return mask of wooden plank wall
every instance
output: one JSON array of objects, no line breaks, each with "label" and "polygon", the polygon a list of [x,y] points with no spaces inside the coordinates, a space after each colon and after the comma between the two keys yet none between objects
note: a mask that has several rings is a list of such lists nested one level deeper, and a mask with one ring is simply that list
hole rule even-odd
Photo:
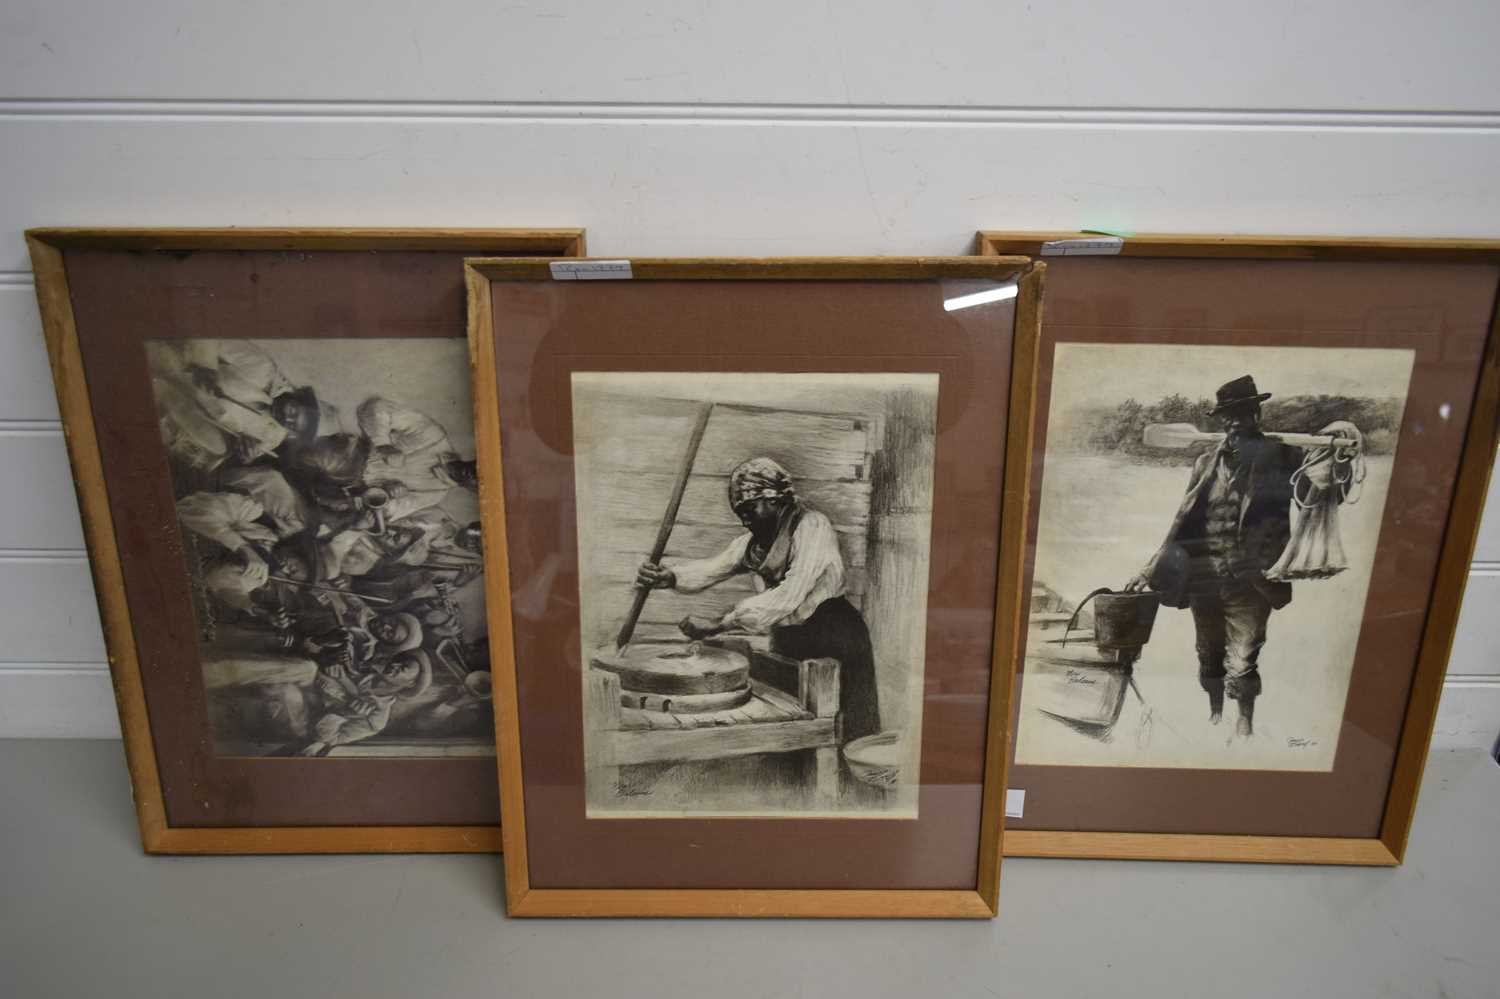
[{"label": "wooden plank wall", "polygon": [[[870,472],[880,441],[880,419],[862,415],[779,411],[740,405],[717,405],[709,419],[664,558],[703,558],[718,553],[745,531],[729,506],[727,488],[731,470],[748,457],[767,456],[781,463],[792,475],[800,499],[829,517],[838,533],[851,601],[860,605],[866,592],[871,491]],[[588,610],[589,648],[610,640],[630,603],[635,572],[653,544],[699,404],[690,401],[593,394],[581,402],[579,426],[591,428],[575,442],[598,478],[608,482],[608,489],[592,506],[594,550],[581,560],[587,578],[583,583],[595,596]],[[685,614],[718,615],[755,591],[749,576],[740,576],[697,594],[655,590],[645,605],[636,633],[638,639],[682,639],[676,625]]]}]

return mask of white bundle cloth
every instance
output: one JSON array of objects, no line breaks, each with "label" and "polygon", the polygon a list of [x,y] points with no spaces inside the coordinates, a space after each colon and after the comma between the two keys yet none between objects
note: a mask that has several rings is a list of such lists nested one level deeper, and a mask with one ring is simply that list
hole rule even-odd
[{"label": "white bundle cloth", "polygon": [[1348,567],[1339,527],[1339,507],[1357,502],[1366,473],[1361,431],[1349,421],[1335,421],[1322,429],[1319,434],[1354,440],[1354,446],[1313,448],[1291,478],[1296,517],[1289,542],[1277,562],[1264,575],[1271,580],[1317,579],[1331,577]]}]

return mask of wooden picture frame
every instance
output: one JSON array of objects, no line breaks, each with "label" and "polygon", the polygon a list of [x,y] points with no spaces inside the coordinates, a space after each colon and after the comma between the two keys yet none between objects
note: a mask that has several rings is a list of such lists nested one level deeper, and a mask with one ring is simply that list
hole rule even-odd
[{"label": "wooden picture frame", "polygon": [[[48,352],[74,476],[123,733],[143,846],[147,852],[201,854],[377,852],[485,852],[499,849],[499,826],[368,822],[332,825],[293,821],[265,826],[224,820],[214,825],[177,824],[169,817],[168,794],[148,706],[149,679],[143,675],[142,636],[162,629],[168,622],[135,618],[127,594],[127,558],[122,549],[120,511],[111,507],[111,491],[121,486],[105,472],[108,448],[121,446],[116,426],[100,422],[101,399],[91,394],[86,359],[92,329],[82,329],[75,309],[87,289],[78,288],[68,262],[72,254],[115,254],[139,260],[185,260],[196,254],[269,255],[272,262],[360,258],[375,259],[387,254],[452,255],[452,285],[462,281],[459,260],[465,253],[580,255],[585,245],[582,229],[166,228],[46,228],[27,231]],[[454,314],[451,337],[462,337],[461,317]],[[143,421],[151,438],[155,420],[149,416]],[[223,785],[213,785],[204,795],[222,793]]]},{"label": "wooden picture frame", "polygon": [[[552,261],[475,259],[467,263],[470,333],[475,380],[475,404],[482,465],[481,488],[491,619],[495,643],[497,746],[500,760],[508,913],[520,916],[779,916],[990,917],[996,913],[999,889],[1000,839],[1003,825],[1009,683],[987,680],[1007,668],[1018,634],[1018,602],[1014,599],[1022,558],[1020,533],[1009,526],[1023,518],[1027,496],[1023,484],[1024,449],[1030,435],[1032,378],[1037,311],[1044,267],[1016,258],[979,261],[972,258],[813,258],[762,260],[703,259],[691,260],[634,259],[607,265],[629,276],[629,281],[554,282]],[[691,372],[694,379],[714,378],[699,369],[700,365],[712,372],[818,372],[846,358],[835,346],[805,348],[834,352],[835,360],[817,364],[805,354],[790,358],[775,352],[790,342],[800,351],[808,341],[771,331],[730,360],[715,361],[707,354],[684,357],[670,352],[680,349],[722,350],[727,338],[745,344],[745,336],[728,331],[750,310],[744,307],[757,293],[768,299],[788,288],[791,296],[827,294],[815,307],[792,307],[756,316],[761,329],[773,331],[779,320],[815,313],[829,322],[829,345],[850,334],[835,319],[845,311],[834,306],[856,300],[860,290],[888,282],[925,292],[928,306],[936,303],[928,284],[951,280],[971,289],[994,287],[996,282],[1016,282],[1018,297],[1013,314],[1014,342],[995,349],[1010,352],[1008,377],[991,381],[1006,383],[999,412],[1008,415],[1005,438],[992,441],[997,461],[971,462],[1004,486],[984,497],[985,504],[999,500],[996,523],[1007,525],[997,538],[979,538],[973,527],[946,526],[953,540],[966,539],[995,552],[999,575],[980,580],[980,588],[993,596],[994,604],[979,608],[984,619],[981,675],[988,690],[974,698],[984,720],[973,727],[984,758],[969,761],[982,767],[982,788],[976,788],[975,838],[970,844],[978,863],[966,876],[972,884],[929,889],[923,887],[850,889],[821,883],[808,887],[792,885],[734,883],[736,875],[724,875],[713,887],[692,881],[699,857],[718,850],[713,843],[717,830],[750,828],[757,832],[744,848],[763,857],[782,856],[773,844],[760,842],[759,835],[782,836],[782,822],[740,817],[748,813],[733,811],[721,821],[713,811],[703,812],[707,819],[686,819],[704,850],[662,854],[659,867],[644,859],[641,868],[654,873],[622,875],[630,884],[601,885],[576,871],[604,855],[620,852],[596,844],[588,850],[570,849],[559,863],[551,841],[570,837],[591,826],[598,835],[612,835],[611,829],[650,852],[676,835],[671,820],[616,818],[596,812],[584,769],[601,766],[613,775],[621,764],[664,757],[643,749],[643,738],[630,744],[644,755],[602,758],[597,743],[618,749],[622,742],[595,743],[602,737],[583,732],[584,718],[590,710],[619,719],[619,681],[613,675],[580,691],[578,677],[599,672],[580,663],[580,673],[558,664],[548,672],[527,658],[545,633],[547,645],[577,656],[582,640],[580,620],[588,598],[578,604],[577,575],[569,532],[579,489],[571,461],[580,426],[593,427],[580,415],[567,416],[568,377],[572,379],[572,406],[582,405],[579,370],[587,373],[592,363],[613,372],[622,365],[616,348],[645,350],[640,358],[623,364],[622,370],[650,372],[664,370]],[[844,705],[822,689],[831,679],[837,686],[837,664],[832,660],[797,661],[761,653],[725,640],[724,646],[750,653],[750,673],[758,691],[777,685],[788,694],[778,695],[792,713],[802,708],[808,733],[825,719],[843,725]],[[679,474],[679,482],[658,540],[658,550],[664,546],[704,431],[701,421]],[[532,585],[539,547],[546,549],[547,566],[560,566],[544,611]],[[534,532],[515,506],[518,497],[530,512],[562,510],[560,520]],[[835,763],[831,750],[817,749],[819,794]],[[924,371],[928,363],[914,347],[913,359],[873,362],[870,371],[906,363]],[[785,829],[809,829],[822,821],[830,832],[849,823],[820,819],[785,822]],[[717,736],[720,730],[698,731],[664,733],[680,742]],[[891,350],[888,330],[859,347],[877,352]],[[527,764],[546,769],[545,787],[528,782]],[[508,454],[515,453],[525,466],[512,469],[502,458],[502,437]],[[715,294],[732,294],[741,308],[736,314],[729,304],[712,302]],[[930,755],[925,741],[936,724],[924,724],[922,754],[924,772]],[[612,320],[621,302],[637,304],[617,323]],[[706,344],[691,348],[700,329],[714,329]],[[515,307],[497,305],[507,290],[514,291]],[[548,725],[539,728],[537,711],[546,704]],[[568,741],[581,733],[588,747],[570,747]],[[527,493],[535,488],[547,498],[537,504]],[[779,360],[769,361],[752,355],[763,349]],[[795,746],[824,745],[813,736]],[[939,463],[957,461],[957,455],[945,452]],[[565,324],[549,330],[549,323],[565,315]],[[1002,476],[997,462],[1002,451],[1007,455]],[[685,435],[691,420],[675,424]],[[629,619],[632,625],[640,609],[640,600]],[[940,490],[939,504],[953,500]],[[514,595],[518,586],[528,591],[524,598]],[[739,864],[742,851],[730,850]],[[536,485],[553,478],[558,485]],[[549,346],[538,349],[540,335]],[[535,363],[536,370],[515,370]],[[603,725],[605,738],[614,726]],[[519,610],[523,598],[531,609]],[[809,783],[813,769],[803,771]],[[537,614],[549,622],[539,626]],[[993,342],[992,335],[975,339]],[[609,333],[592,332],[609,326]],[[705,422],[712,407],[702,412]]]},{"label": "wooden picture frame", "polygon": [[[1451,497],[1437,544],[1427,553],[1432,560],[1430,597],[1414,633],[1407,694],[1385,709],[1399,712],[1399,724],[1389,745],[1383,797],[1375,798],[1368,835],[1241,835],[1230,829],[1209,833],[1093,830],[1081,809],[1057,827],[1011,828],[1005,839],[1005,853],[1015,856],[1232,861],[1277,863],[1395,865],[1404,857],[1496,448],[1500,440],[1500,319],[1493,290],[1495,268],[1500,266],[1500,241],[1467,240],[1100,233],[980,231],[975,248],[979,255],[1022,254],[1053,262],[1039,368],[1047,381],[1053,344],[1073,341],[1103,321],[1096,289],[1107,285],[1096,278],[1117,261],[1138,277],[1148,273],[1138,261],[1199,268],[1188,277],[1224,273],[1203,269],[1210,261],[1259,267],[1262,275],[1325,266],[1356,276],[1357,268],[1397,264],[1423,268],[1421,281],[1443,272],[1429,265],[1479,271],[1475,303],[1447,310],[1439,300],[1407,324],[1461,325],[1464,338],[1442,341],[1443,359],[1466,370],[1473,386],[1472,399],[1452,397],[1454,410],[1469,412],[1455,449]],[[1260,303],[1258,314],[1242,309],[1243,322],[1231,331],[1245,337],[1270,313],[1285,319],[1284,328],[1298,328],[1298,302],[1282,299]],[[1144,309],[1141,298],[1118,290],[1108,309],[1143,328],[1165,311]],[[1044,446],[1033,440],[1033,516],[1038,516]],[[1201,310],[1221,332],[1231,332],[1226,312],[1209,309]],[[1039,400],[1038,438],[1045,436],[1045,417]],[[1178,306],[1182,317],[1203,304],[1196,301]],[[1345,310],[1350,324],[1358,322],[1359,307]],[[1016,678],[1019,687],[1026,665],[1018,656]],[[1127,279],[1122,272],[1109,287],[1120,288]],[[1447,405],[1431,415],[1447,420]],[[1056,316],[1060,301],[1068,315]],[[1309,321],[1306,336],[1318,329]]]}]

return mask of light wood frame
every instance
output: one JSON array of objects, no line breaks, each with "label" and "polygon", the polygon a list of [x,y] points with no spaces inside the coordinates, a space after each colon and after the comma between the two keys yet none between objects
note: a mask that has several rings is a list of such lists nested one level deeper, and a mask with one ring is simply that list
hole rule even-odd
[{"label": "light wood frame", "polygon": [[143,846],[150,853],[187,854],[359,853],[390,852],[496,852],[501,845],[498,826],[175,827],[169,824],[147,709],[133,622],[127,605],[122,568],[64,262],[64,251],[77,248],[144,251],[169,250],[228,250],[522,252],[578,256],[584,252],[583,229],[171,228],[42,228],[26,231],[49,358],[73,474],[120,719]]},{"label": "light wood frame", "polygon": [[[1500,434],[1500,301],[1493,307],[1456,485],[1379,834],[1372,838],[1342,838],[1012,830],[1004,842],[1007,856],[1395,866],[1404,858],[1475,544]],[[1202,259],[1447,262],[1500,264],[1500,241],[1459,239],[1398,239],[1359,237],[1132,234],[1124,237],[1117,256]],[[976,253],[981,256],[1024,255],[1043,258],[1043,244],[1053,240],[1098,239],[1099,232],[980,231],[976,235]]]},{"label": "light wood frame", "polygon": [[577,916],[994,917],[998,908],[1011,686],[1006,677],[1022,634],[1021,584],[1028,495],[1025,472],[1032,429],[1041,292],[1046,265],[1020,257],[972,258],[631,259],[633,280],[820,280],[965,278],[1014,279],[1018,282],[1002,509],[1002,527],[991,664],[992,678],[989,697],[977,884],[970,890],[534,889],[528,869],[516,668],[511,614],[498,386],[495,377],[495,332],[490,282],[550,279],[549,260],[472,259],[466,265],[478,452],[487,470],[480,476],[481,512],[485,524],[501,524],[503,529],[483,531],[492,653],[508,912],[514,916]]}]

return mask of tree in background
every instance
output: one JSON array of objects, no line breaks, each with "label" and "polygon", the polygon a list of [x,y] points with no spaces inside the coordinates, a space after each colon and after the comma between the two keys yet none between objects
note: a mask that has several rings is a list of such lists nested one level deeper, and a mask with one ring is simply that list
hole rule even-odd
[{"label": "tree in background", "polygon": [[[1088,406],[1071,409],[1049,431],[1048,447],[1068,451],[1119,456],[1155,464],[1192,464],[1198,449],[1171,451],[1146,447],[1142,442],[1143,430],[1152,423],[1190,423],[1202,431],[1218,432],[1218,420],[1208,415],[1214,404],[1210,398],[1191,399],[1175,392],[1149,404],[1131,398],[1113,406]],[[1304,395],[1270,400],[1263,407],[1262,427],[1273,430],[1314,434],[1334,420],[1351,420],[1365,434],[1366,454],[1391,454],[1399,432],[1404,401],[1394,397],[1379,399],[1333,395]]]}]

